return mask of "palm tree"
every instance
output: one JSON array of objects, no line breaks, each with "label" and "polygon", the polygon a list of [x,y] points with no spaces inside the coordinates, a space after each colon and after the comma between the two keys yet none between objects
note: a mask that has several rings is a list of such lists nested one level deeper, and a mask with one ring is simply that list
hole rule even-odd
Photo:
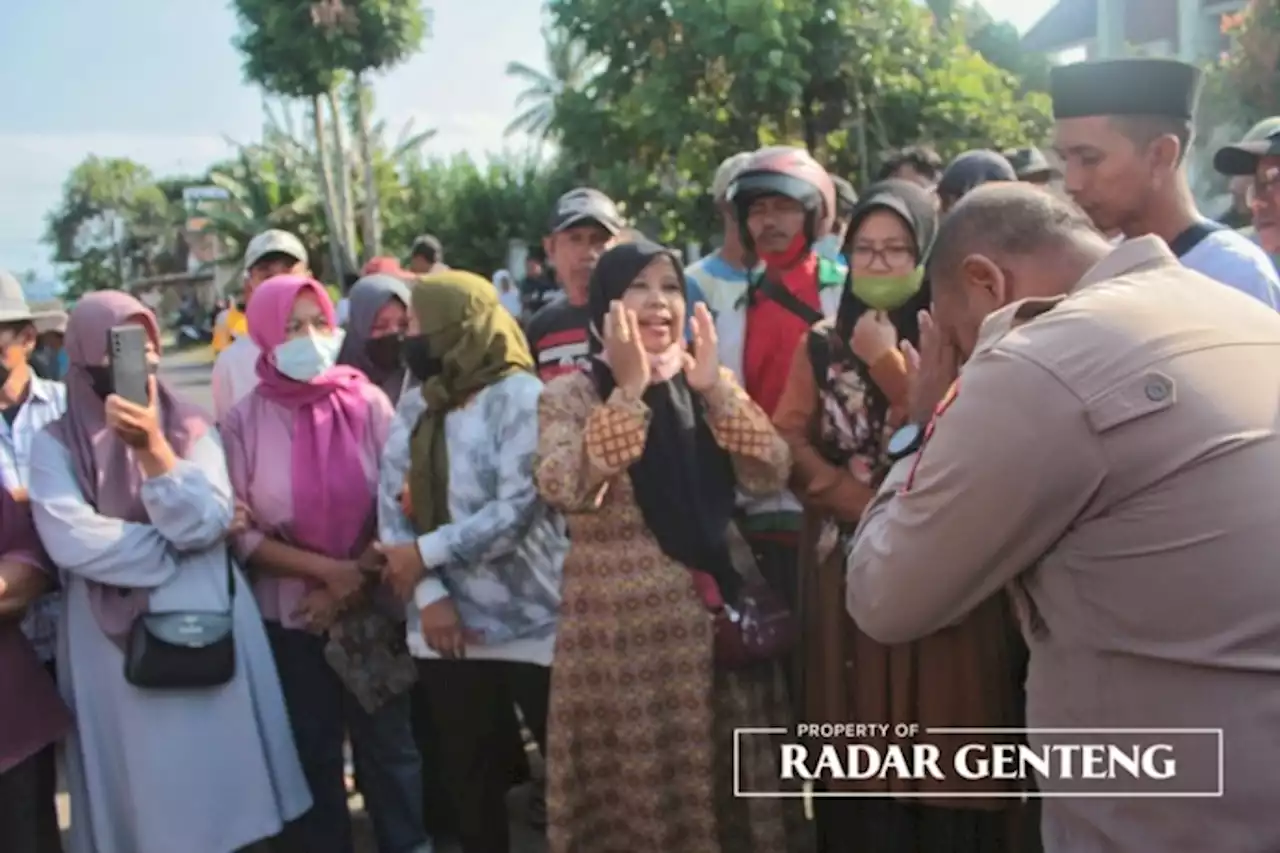
[{"label": "palm tree", "polygon": [[545,42],[548,72],[543,72],[520,62],[509,62],[505,74],[522,80],[526,86],[516,99],[515,107],[524,110],[506,127],[505,134],[525,133],[540,143],[552,138],[557,102],[564,93],[583,89],[599,71],[601,64],[600,58],[588,53],[581,43],[571,38],[559,29],[544,28],[542,35]]}]

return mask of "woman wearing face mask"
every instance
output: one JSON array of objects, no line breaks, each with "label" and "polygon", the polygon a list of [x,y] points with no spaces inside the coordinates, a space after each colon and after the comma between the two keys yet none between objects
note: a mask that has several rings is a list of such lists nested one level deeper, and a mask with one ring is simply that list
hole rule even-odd
[{"label": "woman wearing face mask", "polygon": [[[850,279],[834,324],[818,324],[798,348],[775,421],[796,459],[790,483],[807,509],[800,567],[801,680],[800,718],[809,722],[873,721],[918,723],[924,726],[1012,727],[1022,725],[1018,681],[1024,653],[1003,595],[993,598],[961,624],[917,643],[885,647],[861,633],[845,611],[843,544],[873,496],[879,475],[887,468],[886,443],[906,404],[906,366],[897,348],[899,337],[916,344],[921,312],[930,302],[922,267],[936,231],[937,215],[930,194],[910,181],[888,180],[870,188],[853,214],[849,232]],[[832,853],[872,850],[883,853],[1022,853],[1031,849],[1018,834],[1023,810],[1019,799],[940,799],[823,799],[819,807],[820,831]],[[909,791],[912,783],[827,783],[838,790]],[[940,766],[951,766],[950,744],[937,742],[943,752]],[[997,783],[971,792],[1007,791]],[[915,789],[928,792],[930,782]]]},{"label": "woman wearing face mask", "polygon": [[237,537],[236,547],[254,574],[254,589],[263,612],[300,756],[316,807],[286,828],[281,840],[287,848],[317,853],[350,853],[353,845],[344,776],[343,735],[349,731],[359,763],[361,787],[382,852],[427,850],[421,812],[421,768],[410,730],[409,691],[413,680],[411,662],[393,653],[400,619],[379,610],[377,573],[381,564],[372,545],[375,530],[378,463],[393,414],[388,397],[356,369],[335,364],[342,341],[331,300],[321,285],[309,278],[287,275],[270,278],[256,289],[248,311],[249,334],[260,350],[257,387],[228,413],[223,429],[231,481],[249,519],[249,528]]},{"label": "woman wearing face mask", "polygon": [[[714,323],[704,303],[695,308],[694,344],[687,349],[682,331],[686,309],[685,279],[671,252],[643,240],[613,248],[601,257],[591,277],[588,305],[593,329],[591,370],[553,380],[540,401],[539,491],[548,503],[568,513],[572,545],[565,569],[564,602],[553,680],[548,768],[548,822],[551,853],[627,850],[673,853],[741,853],[804,850],[808,838],[796,800],[734,798],[733,732],[736,727],[786,725],[789,717],[780,664],[772,660],[733,670],[715,666],[711,615],[759,577],[733,521],[737,487],[758,495],[782,490],[790,455],[764,414],[719,364]],[[759,791],[780,779],[773,749],[744,750],[741,777]]]},{"label": "woman wearing face mask", "polygon": [[[107,343],[110,328],[135,323],[147,331],[147,363],[159,364],[159,331],[154,315],[132,296],[118,292],[97,292],[81,298],[68,318],[67,414],[33,439],[29,492],[36,527],[63,583],[65,610],[59,624],[58,686],[77,719],[66,746],[68,788],[77,814],[70,831],[72,851],[228,853],[273,835],[312,805],[298,761],[260,614],[252,595],[230,595],[227,573],[232,570],[234,590],[248,589],[246,579],[228,558],[225,538],[233,521],[234,500],[219,439],[206,415],[178,397],[153,375],[149,381],[150,403],[143,407],[112,394]],[[211,689],[138,688],[125,681],[125,644],[136,617],[145,612],[224,612],[231,607],[236,663],[231,681]]]},{"label": "woman wearing face mask", "polygon": [[542,391],[527,344],[515,318],[501,306],[491,283],[471,273],[452,270],[427,277],[412,287],[410,329],[405,341],[406,366],[422,384],[419,392],[403,397],[382,464],[378,518],[387,578],[408,604],[408,645],[419,666],[420,697],[440,735],[439,761],[458,820],[458,833],[463,853],[506,853],[509,844],[505,795],[511,782],[509,727],[514,700],[539,745],[545,745],[547,694],[558,612],[562,561],[567,548],[563,520],[538,499],[532,476],[538,437],[537,402]]},{"label": "woman wearing face mask", "polygon": [[357,368],[386,393],[393,406],[398,402],[406,381],[406,374],[402,359],[402,343],[408,324],[409,287],[405,280],[386,274],[364,276],[357,281],[348,294],[350,310],[345,337],[339,351],[337,363]]}]

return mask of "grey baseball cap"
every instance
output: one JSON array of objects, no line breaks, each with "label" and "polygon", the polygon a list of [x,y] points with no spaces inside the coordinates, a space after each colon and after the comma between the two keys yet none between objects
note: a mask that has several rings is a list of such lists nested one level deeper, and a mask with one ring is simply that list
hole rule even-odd
[{"label": "grey baseball cap", "polygon": [[575,226],[590,222],[596,222],[615,236],[625,228],[625,223],[613,200],[601,191],[591,188],[577,188],[566,193],[560,197],[549,219],[548,233],[555,234]]},{"label": "grey baseball cap", "polygon": [[1225,147],[1216,152],[1213,163],[1215,168],[1219,173],[1230,176],[1252,176],[1256,170],[1259,160],[1265,157],[1280,156],[1280,117],[1274,117],[1258,122],[1240,142]]}]

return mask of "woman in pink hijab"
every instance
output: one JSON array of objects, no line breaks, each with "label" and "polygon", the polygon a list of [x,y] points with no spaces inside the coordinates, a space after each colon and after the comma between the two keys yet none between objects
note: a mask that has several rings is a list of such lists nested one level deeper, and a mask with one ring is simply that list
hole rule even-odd
[{"label": "woman in pink hijab", "polygon": [[[65,612],[59,621],[58,680],[63,698],[76,715],[76,726],[66,741],[67,781],[75,813],[70,850],[98,853],[226,853],[273,835],[312,803],[290,734],[284,701],[253,596],[230,592],[248,585],[228,555],[226,540],[235,505],[221,446],[204,413],[177,396],[153,372],[146,407],[113,394],[107,336],[114,326],[139,325],[147,332],[147,362],[154,371],[160,360],[159,332],[154,315],[131,295],[98,291],[81,299],[70,314],[67,332],[67,413],[33,438],[28,495],[39,535],[63,583]],[[123,647],[132,622],[142,612],[224,612],[231,609],[237,666],[230,682],[206,689],[140,688],[125,681]]]},{"label": "woman in pink hijab", "polygon": [[376,531],[376,490],[380,459],[394,413],[387,395],[358,370],[336,363],[342,340],[331,300],[322,286],[307,277],[277,275],[258,286],[247,311],[248,333],[260,350],[257,388],[230,410],[222,426],[233,490],[252,521],[235,546],[254,574],[254,587],[266,624],[302,763],[316,804],[312,811],[286,829],[285,844],[308,853],[350,853],[352,841],[344,774],[343,738],[349,730],[355,751],[361,787],[382,851],[416,851],[428,845],[421,812],[421,766],[410,728],[409,695],[414,669],[407,655],[393,655],[393,642],[404,635],[402,611],[387,616],[377,607],[379,559],[371,545]]}]

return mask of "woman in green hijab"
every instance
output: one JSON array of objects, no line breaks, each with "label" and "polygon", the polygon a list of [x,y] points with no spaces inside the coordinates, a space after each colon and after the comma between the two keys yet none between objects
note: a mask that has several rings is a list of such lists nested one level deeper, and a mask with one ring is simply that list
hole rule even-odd
[{"label": "woman in green hijab", "polygon": [[489,281],[464,271],[450,270],[424,278],[412,287],[410,323],[403,350],[407,368],[421,383],[420,392],[402,398],[384,453],[379,488],[379,536],[386,559],[385,578],[409,604],[408,646],[417,661],[424,703],[441,738],[439,760],[458,814],[459,833],[464,851],[508,849],[504,796],[510,778],[507,740],[497,735],[509,721],[513,699],[540,745],[545,743],[549,673],[559,606],[561,570],[568,545],[563,520],[539,501],[532,475],[538,435],[537,401],[542,391],[524,335]]}]

